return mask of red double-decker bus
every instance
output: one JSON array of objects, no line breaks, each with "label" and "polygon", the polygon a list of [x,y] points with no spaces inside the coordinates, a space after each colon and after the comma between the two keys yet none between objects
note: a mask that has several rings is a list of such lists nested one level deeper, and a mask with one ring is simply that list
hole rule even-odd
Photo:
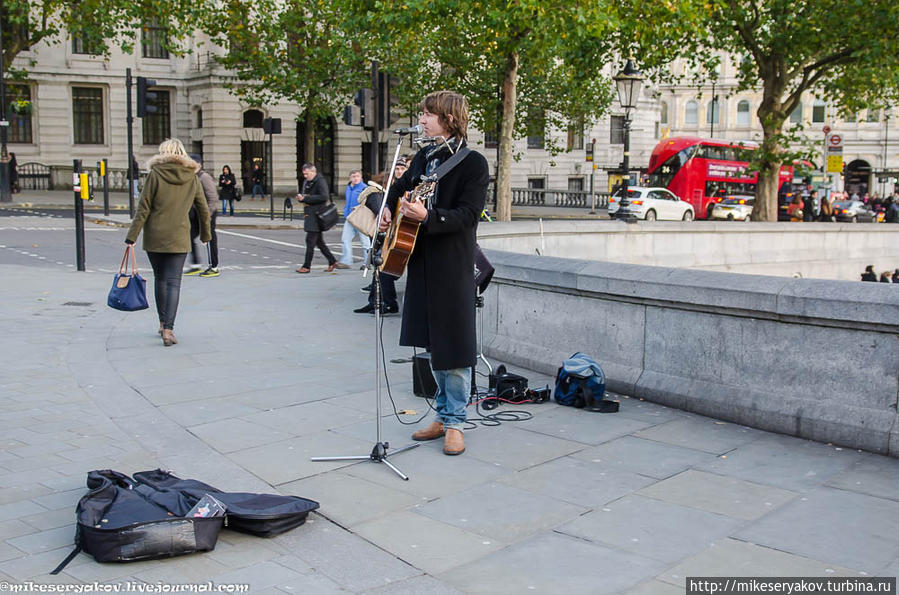
[{"label": "red double-decker bus", "polygon": [[[757,182],[757,172],[748,171],[748,162],[740,157],[742,151],[754,149],[758,144],[749,142],[737,143],[728,141],[690,137],[675,137],[660,141],[651,154],[648,168],[649,186],[666,188],[692,205],[697,219],[709,218],[713,205],[729,195],[743,195],[754,196]],[[784,184],[792,182],[793,168],[786,165],[780,169],[779,192]]]}]

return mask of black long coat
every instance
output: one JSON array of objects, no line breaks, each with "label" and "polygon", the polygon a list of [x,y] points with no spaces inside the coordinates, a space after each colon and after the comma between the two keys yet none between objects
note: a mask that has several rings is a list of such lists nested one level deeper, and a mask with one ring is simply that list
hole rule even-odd
[{"label": "black long coat", "polygon": [[317,215],[328,206],[330,195],[327,184],[323,177],[319,173],[311,180],[304,180],[300,194],[303,194],[304,214],[304,231],[309,232],[317,232],[321,231]]},{"label": "black long coat", "polygon": [[[434,369],[443,370],[475,366],[477,353],[475,307],[474,255],[478,220],[485,204],[489,175],[487,160],[479,153],[472,151],[438,182],[436,199],[429,204],[427,221],[421,226],[413,252],[409,258],[400,341],[401,345],[431,349],[431,362]],[[405,174],[389,189],[388,206],[394,214],[398,198],[418,184],[425,169],[425,151],[419,151]]]}]

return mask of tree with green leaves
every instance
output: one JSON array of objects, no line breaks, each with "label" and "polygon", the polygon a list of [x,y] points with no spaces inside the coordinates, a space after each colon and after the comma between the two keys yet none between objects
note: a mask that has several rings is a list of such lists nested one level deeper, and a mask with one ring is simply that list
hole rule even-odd
[{"label": "tree with green leaves", "polygon": [[[176,56],[185,52],[179,42],[194,32],[196,22],[207,9],[201,0],[4,0],[0,9],[0,24],[3,30],[3,72],[9,73],[14,59],[21,53],[41,43],[52,45],[63,43],[70,37],[78,37],[86,47],[101,55],[108,55],[111,48],[117,46],[127,53],[132,51],[142,27],[151,22],[166,28],[167,35],[162,44]],[[12,71],[13,78],[22,78],[25,73]]]},{"label": "tree with green leaves", "polygon": [[355,91],[369,84],[365,37],[368,33],[364,29],[354,30],[349,26],[348,13],[353,5],[347,0],[257,0],[248,3],[244,0],[226,0],[217,11],[206,16],[202,26],[227,51],[217,61],[234,72],[234,80],[228,83],[232,91],[252,105],[270,104],[285,101],[293,102],[302,107],[305,121],[305,160],[314,161],[315,123],[318,119],[340,113]]},{"label": "tree with green leaves", "polygon": [[780,167],[795,156],[789,149],[791,130],[785,130],[785,121],[800,102],[803,93],[811,92],[848,112],[869,105],[882,105],[894,102],[899,94],[899,36],[892,33],[899,29],[899,4],[892,0],[719,0],[615,0],[620,48],[633,53],[643,66],[663,79],[674,80],[665,67],[678,56],[692,63],[714,64],[717,51],[725,51],[740,59],[739,90],[760,88],[763,97],[756,114],[764,132],[763,141],[752,158],[759,175],[753,220],[776,221],[778,180]]},{"label": "tree with green leaves", "polygon": [[[384,66],[401,77],[400,93],[409,101],[440,88],[454,89],[468,97],[473,125],[498,135],[497,192],[497,219],[511,219],[511,165],[515,156],[512,142],[531,133],[543,134],[545,128],[566,128],[574,122],[582,126],[603,114],[613,99],[612,85],[600,72],[606,56],[606,43],[603,33],[609,22],[600,3],[574,3],[562,0],[371,0],[361,5],[356,15],[379,33],[372,51],[379,55]],[[550,153],[561,149],[550,143]]]}]

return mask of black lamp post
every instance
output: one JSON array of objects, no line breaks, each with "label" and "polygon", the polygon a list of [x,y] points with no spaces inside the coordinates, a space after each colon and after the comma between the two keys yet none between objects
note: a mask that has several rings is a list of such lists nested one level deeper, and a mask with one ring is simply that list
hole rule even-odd
[{"label": "black lamp post", "polygon": [[7,132],[9,124],[8,117],[8,107],[6,104],[6,93],[4,79],[3,59],[4,55],[3,40],[2,22],[0,22],[0,202],[12,202],[10,181],[9,160],[10,159],[7,146]]},{"label": "black lamp post", "polygon": [[634,215],[626,210],[630,203],[628,199],[629,173],[630,111],[636,107],[643,81],[643,76],[636,68],[632,59],[628,59],[623,70],[614,77],[617,87],[620,107],[625,110],[624,129],[624,141],[623,164],[624,176],[621,189],[622,197],[619,203],[618,217],[626,219],[629,223],[635,221]]}]

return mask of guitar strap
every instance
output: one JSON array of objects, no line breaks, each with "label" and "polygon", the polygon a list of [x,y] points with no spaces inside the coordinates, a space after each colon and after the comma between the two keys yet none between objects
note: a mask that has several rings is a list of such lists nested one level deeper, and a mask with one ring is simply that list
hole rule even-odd
[{"label": "guitar strap", "polygon": [[[430,176],[423,176],[421,179],[422,182],[433,181],[437,182],[457,165],[472,151],[466,146],[459,149],[446,161],[441,164]],[[436,206],[439,201],[439,183],[435,190],[431,203]]]},{"label": "guitar strap", "polygon": [[471,150],[467,147],[462,147],[453,154],[448,160],[441,164],[429,178],[438,181],[446,174],[450,171],[469,154]]}]

